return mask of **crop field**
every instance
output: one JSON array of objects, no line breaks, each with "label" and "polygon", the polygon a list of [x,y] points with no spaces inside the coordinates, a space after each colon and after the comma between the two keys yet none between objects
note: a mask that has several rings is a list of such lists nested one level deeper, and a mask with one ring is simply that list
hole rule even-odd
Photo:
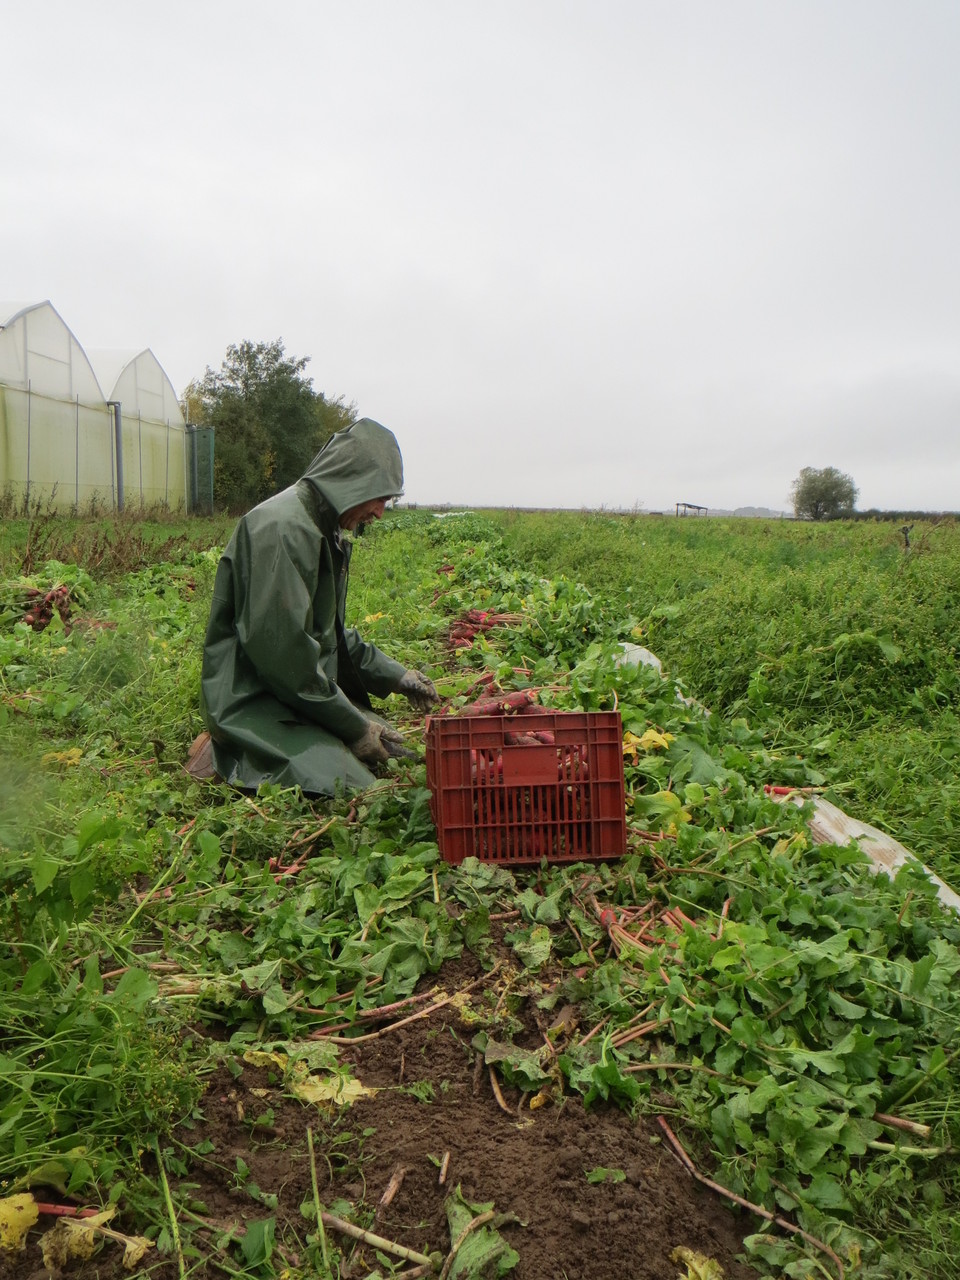
[{"label": "crop field", "polygon": [[[960,918],[942,905],[919,864],[879,877],[856,846],[814,845],[808,826],[815,794],[900,840],[947,883],[960,890],[959,668],[960,533],[952,522],[915,523],[908,542],[895,525],[664,518],[593,513],[441,513],[398,509],[357,539],[348,620],[391,655],[432,675],[450,714],[491,696],[560,711],[621,714],[628,852],[619,860],[513,866],[439,858],[423,762],[391,762],[371,790],[326,801],[267,786],[254,795],[192,780],[181,767],[197,731],[201,648],[214,571],[232,522],[8,520],[0,528],[0,1274],[19,1280],[61,1272],[78,1280],[431,1276],[567,1280],[782,1277],[953,1280],[960,1245]],[[394,697],[379,708],[422,748],[424,723]],[[624,663],[624,643],[651,649],[663,667]]]}]

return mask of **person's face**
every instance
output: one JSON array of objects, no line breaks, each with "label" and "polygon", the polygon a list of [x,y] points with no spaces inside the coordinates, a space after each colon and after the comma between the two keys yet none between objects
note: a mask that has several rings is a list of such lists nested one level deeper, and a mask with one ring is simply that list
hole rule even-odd
[{"label": "person's face", "polygon": [[379,519],[383,516],[388,500],[387,498],[376,498],[347,509],[339,517],[340,528],[352,532],[359,525],[374,519]]}]

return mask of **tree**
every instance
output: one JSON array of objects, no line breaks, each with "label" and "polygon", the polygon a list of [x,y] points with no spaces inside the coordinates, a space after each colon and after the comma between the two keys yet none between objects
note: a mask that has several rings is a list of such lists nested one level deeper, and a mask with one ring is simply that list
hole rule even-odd
[{"label": "tree", "polygon": [[339,398],[331,399],[313,389],[312,380],[303,373],[309,358],[287,357],[281,340],[269,343],[243,342],[230,346],[218,373],[208,367],[202,379],[191,382],[184,395],[184,409],[187,420],[215,428],[214,464],[214,498],[218,506],[233,510],[246,509],[297,480],[317,451],[333,433],[352,422],[356,409]]},{"label": "tree", "polygon": [[791,492],[795,516],[799,518],[808,518],[816,521],[837,519],[852,516],[858,495],[858,490],[851,476],[831,467],[820,469],[805,467],[793,483]]}]

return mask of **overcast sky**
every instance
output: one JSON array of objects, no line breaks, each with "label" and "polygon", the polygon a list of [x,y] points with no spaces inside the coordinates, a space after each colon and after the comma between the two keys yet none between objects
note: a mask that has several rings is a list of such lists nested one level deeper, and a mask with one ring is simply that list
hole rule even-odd
[{"label": "overcast sky", "polygon": [[788,509],[791,483],[803,466],[836,466],[854,476],[861,508],[960,509],[960,4],[955,0],[512,0],[166,1],[154,4],[51,1],[3,5],[2,191],[0,195],[0,298],[51,301],[84,347],[152,348],[177,390],[223,360],[229,343],[282,339],[289,356],[307,356],[315,388],[392,427],[403,452],[410,502],[665,509],[682,500],[725,509],[748,505]]}]

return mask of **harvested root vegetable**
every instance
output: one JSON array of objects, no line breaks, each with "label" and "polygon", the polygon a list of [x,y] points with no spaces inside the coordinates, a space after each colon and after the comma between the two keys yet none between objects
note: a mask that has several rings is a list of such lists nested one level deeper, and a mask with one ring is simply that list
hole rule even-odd
[{"label": "harvested root vegetable", "polygon": [[451,621],[448,631],[449,644],[455,648],[471,647],[477,635],[499,626],[518,625],[524,621],[523,615],[515,613],[496,613],[471,608],[459,618]]},{"label": "harvested root vegetable", "polygon": [[54,610],[58,613],[65,627],[69,630],[71,619],[71,601],[69,588],[64,584],[45,591],[35,587],[16,587],[11,594],[0,588],[0,612],[19,614],[18,620],[39,632],[45,629],[53,619]]},{"label": "harvested root vegetable", "polygon": [[493,697],[482,697],[462,708],[459,713],[462,716],[487,716],[518,713],[521,708],[532,705],[537,701],[537,691],[527,689],[508,693]]},{"label": "harvested root vegetable", "polygon": [[520,746],[535,746],[542,745],[540,739],[532,733],[511,733],[507,732],[504,736],[505,745]]}]

